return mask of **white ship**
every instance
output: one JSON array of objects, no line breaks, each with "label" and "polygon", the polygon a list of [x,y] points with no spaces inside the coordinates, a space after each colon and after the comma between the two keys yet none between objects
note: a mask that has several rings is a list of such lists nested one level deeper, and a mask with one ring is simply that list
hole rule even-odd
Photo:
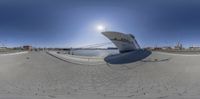
[{"label": "white ship", "polygon": [[122,53],[136,50],[141,49],[138,43],[135,38],[132,34],[126,34],[118,32],[108,31],[102,32],[103,36],[104,35],[114,43],[119,50],[121,54]]}]

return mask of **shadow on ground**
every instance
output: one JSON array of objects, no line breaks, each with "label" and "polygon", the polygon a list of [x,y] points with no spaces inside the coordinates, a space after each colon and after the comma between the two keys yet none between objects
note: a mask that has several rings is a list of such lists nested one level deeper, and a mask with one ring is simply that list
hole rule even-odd
[{"label": "shadow on ground", "polygon": [[104,58],[104,59],[107,63],[114,64],[123,64],[130,63],[134,62],[139,61],[147,57],[151,54],[151,51],[145,50],[136,50],[138,51],[133,51],[125,53],[123,53],[115,55],[111,55]]}]

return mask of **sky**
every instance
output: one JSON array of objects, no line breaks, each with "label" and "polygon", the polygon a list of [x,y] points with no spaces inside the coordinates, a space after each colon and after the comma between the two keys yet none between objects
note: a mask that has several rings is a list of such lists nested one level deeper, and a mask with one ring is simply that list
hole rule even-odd
[{"label": "sky", "polygon": [[32,0],[0,0],[0,46],[4,45],[12,47],[17,46],[27,45],[31,45],[35,47],[82,47],[88,45],[100,43],[109,42],[110,41],[99,32],[96,28],[98,25],[102,25],[106,27],[106,30],[112,31],[116,31],[134,35],[142,47],[155,46],[173,46],[178,42],[182,43],[186,47],[193,46],[200,46],[200,1],[196,0]]}]

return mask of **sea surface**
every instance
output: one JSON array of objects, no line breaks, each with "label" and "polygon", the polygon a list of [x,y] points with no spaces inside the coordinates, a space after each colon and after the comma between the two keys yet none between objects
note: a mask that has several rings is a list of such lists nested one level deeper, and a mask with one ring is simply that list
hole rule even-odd
[{"label": "sea surface", "polygon": [[114,49],[112,50],[72,50],[71,53],[75,54],[73,55],[86,56],[91,56],[104,57],[110,55],[118,54],[120,52],[118,50]]}]

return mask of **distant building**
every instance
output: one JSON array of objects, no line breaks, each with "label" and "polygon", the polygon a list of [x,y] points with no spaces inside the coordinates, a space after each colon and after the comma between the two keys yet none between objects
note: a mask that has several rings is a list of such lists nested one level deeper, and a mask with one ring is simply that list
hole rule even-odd
[{"label": "distant building", "polygon": [[7,49],[7,47],[0,47],[0,51],[1,50]]},{"label": "distant building", "polygon": [[154,48],[152,47],[146,47],[143,49],[150,50],[154,50]]},{"label": "distant building", "polygon": [[23,50],[23,47],[13,47],[15,48],[11,48],[14,50]]},{"label": "distant building", "polygon": [[200,51],[200,47],[189,47],[189,50],[196,51]]},{"label": "distant building", "polygon": [[160,47],[156,47],[152,50],[159,51],[164,50]]},{"label": "distant building", "polygon": [[8,49],[5,47],[0,47],[0,51],[6,51]]},{"label": "distant building", "polygon": [[29,51],[30,51],[32,50],[32,46],[28,45],[23,46],[23,49]]},{"label": "distant building", "polygon": [[109,47],[106,49],[112,49],[110,50],[115,49],[119,49],[115,47]]},{"label": "distant building", "polygon": [[164,50],[171,50],[173,49],[169,46],[166,46],[161,48]]},{"label": "distant building", "polygon": [[176,50],[182,50],[183,48],[182,44],[178,42],[176,46],[173,48]]}]

